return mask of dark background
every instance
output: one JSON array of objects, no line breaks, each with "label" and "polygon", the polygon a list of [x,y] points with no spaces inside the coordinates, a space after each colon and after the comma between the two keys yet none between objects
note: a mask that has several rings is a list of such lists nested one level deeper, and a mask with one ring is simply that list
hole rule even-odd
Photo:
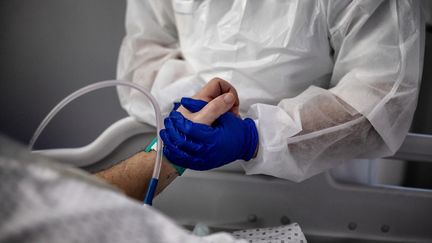
[{"label": "dark background", "polygon": [[[28,142],[34,131],[46,114],[62,99],[74,91],[93,82],[115,78],[116,63],[120,44],[124,33],[124,18],[126,1],[118,0],[93,0],[89,1],[77,0],[27,0],[23,1],[9,0],[0,0],[0,105],[1,109],[0,120],[0,131],[24,143]],[[115,88],[109,88],[87,95],[70,104],[54,119],[43,133],[36,148],[73,147],[85,145],[97,137],[105,128],[127,114],[120,108]]]}]

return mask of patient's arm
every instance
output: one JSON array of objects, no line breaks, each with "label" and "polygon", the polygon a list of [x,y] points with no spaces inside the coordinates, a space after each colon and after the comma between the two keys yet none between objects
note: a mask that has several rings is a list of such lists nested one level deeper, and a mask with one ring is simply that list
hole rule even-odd
[{"label": "patient's arm", "polygon": [[[148,183],[152,175],[156,153],[152,152],[149,153],[141,152],[106,170],[96,173],[96,175],[122,190],[129,196],[139,200],[143,200],[147,189]],[[220,115],[229,110],[238,115],[239,101],[237,93],[234,87],[226,81],[219,78],[214,78],[201,89],[193,98],[210,102],[207,108],[193,114],[181,106],[178,111],[182,113],[185,117],[193,121],[209,125]],[[178,175],[177,171],[173,168],[171,164],[164,159],[162,165],[159,181],[156,192],[157,195],[160,192],[174,180]],[[230,103],[225,103],[222,95],[231,94],[233,99]]]},{"label": "patient's arm", "polygon": [[[152,176],[153,169],[156,156],[156,152],[153,151],[148,153],[144,152],[140,152],[116,165],[103,171],[94,174],[98,177],[101,178],[125,192],[129,196],[141,201],[144,199],[148,184]],[[159,182],[157,187],[156,194],[160,193],[163,189],[169,185],[178,175],[177,171],[164,159],[162,164],[161,173],[159,178]]]}]

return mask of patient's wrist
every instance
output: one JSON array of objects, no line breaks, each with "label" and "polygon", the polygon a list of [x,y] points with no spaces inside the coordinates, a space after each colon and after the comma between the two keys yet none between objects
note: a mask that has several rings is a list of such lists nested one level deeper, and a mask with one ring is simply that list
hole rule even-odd
[{"label": "patient's wrist", "polygon": [[[181,176],[184,172],[186,169],[180,166],[178,166],[172,163],[164,156],[163,155],[163,160],[162,158],[163,163],[170,165],[170,167],[176,170],[177,174]],[[152,152],[156,153],[157,147],[157,137],[153,139],[145,149],[144,151],[147,152]]]}]

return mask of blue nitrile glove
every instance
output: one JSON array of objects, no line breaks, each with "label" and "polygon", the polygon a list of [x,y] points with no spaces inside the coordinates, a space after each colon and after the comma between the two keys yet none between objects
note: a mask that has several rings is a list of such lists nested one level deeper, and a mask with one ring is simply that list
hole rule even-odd
[{"label": "blue nitrile glove", "polygon": [[[165,121],[165,128],[159,133],[164,143],[164,154],[171,163],[187,168],[198,170],[207,170],[219,167],[239,159],[246,160],[250,160],[254,154],[258,143],[258,133],[254,121],[248,118],[243,120],[230,112],[227,112],[222,115],[210,126],[193,122],[187,119],[179,112],[173,110]],[[189,98],[183,98],[180,103],[187,109],[192,112],[197,112],[203,108],[207,103],[203,101]]]}]

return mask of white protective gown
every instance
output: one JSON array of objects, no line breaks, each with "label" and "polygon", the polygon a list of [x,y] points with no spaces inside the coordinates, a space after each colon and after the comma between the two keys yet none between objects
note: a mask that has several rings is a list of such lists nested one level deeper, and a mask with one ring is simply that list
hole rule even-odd
[{"label": "white protective gown", "polygon": [[[353,158],[368,158],[391,155],[399,148],[408,130],[415,110],[423,59],[424,31],[418,1],[372,1],[260,0],[205,0],[201,1],[183,0],[128,0],[126,21],[126,35],[121,47],[118,68],[118,79],[128,80],[139,84],[150,90],[160,104],[163,114],[167,114],[172,108],[172,102],[194,94],[213,77],[219,77],[228,81],[237,89],[240,100],[240,110],[242,114],[255,120],[259,134],[259,152],[257,158],[242,164],[247,174],[266,174],[295,181],[300,181]],[[119,88],[120,102],[129,114],[146,123],[153,124],[155,119],[151,105],[141,94],[127,88]]]}]

